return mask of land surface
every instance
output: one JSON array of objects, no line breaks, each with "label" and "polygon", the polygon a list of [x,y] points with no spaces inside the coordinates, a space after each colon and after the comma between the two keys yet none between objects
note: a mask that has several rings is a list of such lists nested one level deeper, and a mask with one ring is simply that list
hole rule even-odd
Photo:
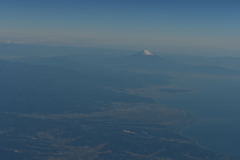
[{"label": "land surface", "polygon": [[[240,160],[240,158],[217,153],[204,149],[193,141],[178,134],[180,129],[197,121],[187,111],[178,109],[163,107],[154,100],[163,96],[195,91],[190,88],[179,88],[170,83],[172,79],[179,78],[175,75],[192,75],[193,72],[199,76],[213,75],[217,76],[221,74],[231,76],[238,76],[240,71],[227,68],[206,66],[202,67],[190,66],[186,64],[175,64],[162,59],[138,57],[137,58],[127,57],[116,59],[110,58],[98,60],[99,55],[89,59],[89,54],[80,56],[74,53],[67,57],[55,55],[38,57],[29,56],[29,52],[21,51],[27,55],[14,53],[9,57],[11,60],[0,60],[0,160],[85,160],[173,160],[203,160],[207,159],[216,160]],[[12,57],[21,57],[21,59],[11,59]]]},{"label": "land surface", "polygon": [[19,160],[28,159],[65,160],[84,160],[111,159],[156,160],[161,159],[165,160],[184,159],[240,159],[219,154],[209,151],[199,146],[194,142],[187,138],[181,136],[177,133],[179,129],[195,121],[187,112],[182,110],[165,108],[158,105],[148,104],[113,103],[102,111],[85,114],[74,113],[70,114],[47,114],[25,113],[11,113],[1,112],[0,116],[1,120],[0,142],[0,159],[4,160],[11,159]]}]

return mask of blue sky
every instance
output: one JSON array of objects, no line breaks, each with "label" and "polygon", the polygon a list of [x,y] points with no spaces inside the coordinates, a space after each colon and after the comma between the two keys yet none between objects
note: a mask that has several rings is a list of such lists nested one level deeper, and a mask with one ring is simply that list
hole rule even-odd
[{"label": "blue sky", "polygon": [[228,0],[223,1],[219,0],[137,0],[117,0],[113,1],[107,0],[87,0],[89,1],[73,0],[64,1],[58,0],[44,0],[40,1],[28,0],[2,0],[0,7],[0,42],[44,44],[49,45],[63,45],[85,47],[119,48],[139,50],[146,49],[153,51],[168,53],[203,55],[209,55],[240,56],[240,9],[239,11],[240,2]]}]

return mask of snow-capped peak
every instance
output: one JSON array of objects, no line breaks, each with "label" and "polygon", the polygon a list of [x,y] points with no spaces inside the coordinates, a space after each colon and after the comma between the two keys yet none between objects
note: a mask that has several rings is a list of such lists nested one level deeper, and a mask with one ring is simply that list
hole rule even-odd
[{"label": "snow-capped peak", "polygon": [[151,55],[152,57],[153,54],[146,50],[144,50],[140,52],[140,54],[150,56]]}]

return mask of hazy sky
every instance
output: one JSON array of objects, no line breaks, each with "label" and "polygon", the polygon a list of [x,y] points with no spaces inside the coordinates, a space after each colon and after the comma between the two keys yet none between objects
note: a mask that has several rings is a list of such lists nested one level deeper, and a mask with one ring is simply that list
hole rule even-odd
[{"label": "hazy sky", "polygon": [[161,52],[212,55],[240,55],[240,1],[235,1],[227,0],[223,1],[219,0],[111,0],[64,0],[66,1],[58,0],[1,0],[0,5],[0,42],[17,43],[32,43],[52,45],[63,45],[91,47],[103,47],[131,49],[135,49],[139,50],[144,49]]}]

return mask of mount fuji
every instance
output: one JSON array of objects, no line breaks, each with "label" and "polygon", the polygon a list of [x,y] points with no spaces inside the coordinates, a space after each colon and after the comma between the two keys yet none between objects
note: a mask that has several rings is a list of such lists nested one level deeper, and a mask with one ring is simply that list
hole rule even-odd
[{"label": "mount fuji", "polygon": [[153,56],[153,54],[146,50],[143,50],[135,54],[136,55],[151,56]]},{"label": "mount fuji", "polygon": [[151,61],[149,62],[158,61],[164,61],[163,59],[158,56],[153,54],[150,52],[146,50],[143,50],[137,53],[127,57],[129,59],[140,61]]}]

